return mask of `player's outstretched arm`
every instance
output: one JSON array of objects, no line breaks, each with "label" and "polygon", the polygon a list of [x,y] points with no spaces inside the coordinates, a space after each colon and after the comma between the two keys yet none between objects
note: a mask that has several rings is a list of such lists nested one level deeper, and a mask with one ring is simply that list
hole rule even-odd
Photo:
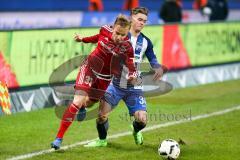
[{"label": "player's outstretched arm", "polygon": [[93,35],[95,36],[86,37],[82,37],[78,34],[75,33],[74,39],[76,42],[91,43],[97,43],[99,38],[99,34]]},{"label": "player's outstretched arm", "polygon": [[74,40],[77,42],[82,42],[82,38],[79,34],[75,33]]}]

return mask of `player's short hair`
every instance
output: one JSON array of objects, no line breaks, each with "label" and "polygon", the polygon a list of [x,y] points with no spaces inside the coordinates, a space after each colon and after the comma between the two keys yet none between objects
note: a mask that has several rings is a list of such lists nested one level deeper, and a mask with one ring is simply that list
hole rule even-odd
[{"label": "player's short hair", "polygon": [[135,15],[139,13],[143,14],[147,16],[148,16],[148,12],[149,12],[147,8],[143,7],[135,7],[137,8],[133,8],[131,11],[131,15],[130,13],[131,17],[133,15]]},{"label": "player's short hair", "polygon": [[129,18],[126,16],[122,14],[119,14],[114,23],[114,25],[120,25],[120,26],[125,28],[126,27],[130,27],[131,26],[131,22]]}]

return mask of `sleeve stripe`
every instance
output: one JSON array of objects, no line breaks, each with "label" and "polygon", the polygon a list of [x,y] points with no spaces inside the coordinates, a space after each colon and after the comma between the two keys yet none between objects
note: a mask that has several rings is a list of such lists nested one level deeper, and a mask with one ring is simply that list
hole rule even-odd
[{"label": "sleeve stripe", "polygon": [[112,27],[111,29],[109,25],[105,25],[102,27],[111,32],[112,32]]}]

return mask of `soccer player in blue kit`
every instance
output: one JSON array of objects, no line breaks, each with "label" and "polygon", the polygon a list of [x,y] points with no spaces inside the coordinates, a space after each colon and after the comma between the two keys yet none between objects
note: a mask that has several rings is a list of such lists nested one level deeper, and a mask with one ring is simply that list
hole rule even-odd
[{"label": "soccer player in blue kit", "polygon": [[[147,121],[146,102],[142,90],[142,86],[134,86],[128,83],[124,78],[124,72],[126,68],[123,68],[122,75],[121,77],[114,77],[111,84],[108,87],[105,94],[100,103],[98,117],[96,121],[97,128],[99,139],[88,143],[84,147],[103,147],[107,146],[107,133],[109,125],[108,122],[108,115],[118,104],[121,99],[123,100],[128,108],[130,116],[134,116],[134,120],[132,125],[133,131],[133,135],[136,145],[143,145],[143,137],[141,131],[146,125]],[[145,25],[147,21],[148,13],[148,9],[143,7],[138,7],[131,10],[131,22],[132,20],[130,31],[128,36],[131,41],[134,51],[134,57],[135,65],[139,65],[142,61],[144,56],[146,56],[152,68],[156,73],[152,76],[154,81],[160,80],[163,74],[163,69],[158,62],[153,50],[153,45],[150,39],[144,35],[141,31]]]}]

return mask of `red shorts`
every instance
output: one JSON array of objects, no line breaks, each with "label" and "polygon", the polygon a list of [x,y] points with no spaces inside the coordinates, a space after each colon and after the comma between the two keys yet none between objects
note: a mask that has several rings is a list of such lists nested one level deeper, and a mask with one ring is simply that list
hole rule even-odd
[{"label": "red shorts", "polygon": [[[95,101],[100,99],[104,94],[107,88],[111,81],[110,75],[102,75],[101,77],[101,74],[97,73],[86,63],[85,62],[80,68],[75,84],[75,89],[77,90],[81,90],[86,91],[90,99]],[[103,76],[108,76],[108,78],[107,78]]]}]

